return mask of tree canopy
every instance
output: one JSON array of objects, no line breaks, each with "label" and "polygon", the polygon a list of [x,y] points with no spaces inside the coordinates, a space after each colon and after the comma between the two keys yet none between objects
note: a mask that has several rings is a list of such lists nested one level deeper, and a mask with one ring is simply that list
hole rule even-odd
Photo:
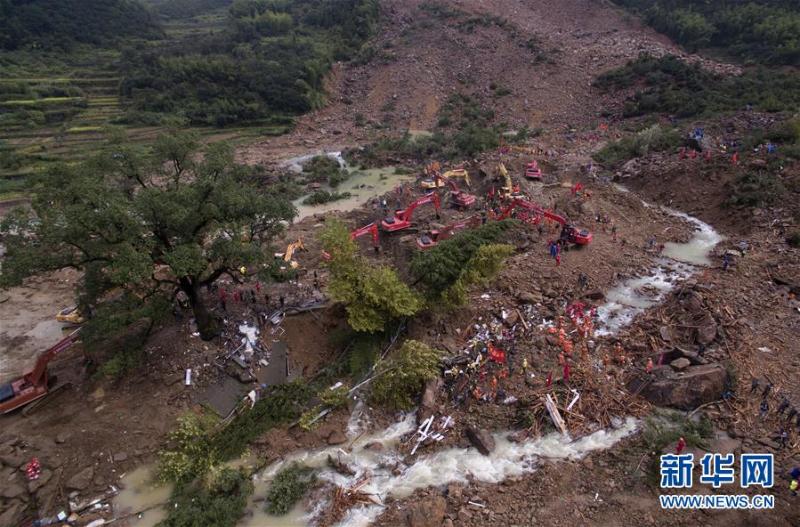
[{"label": "tree canopy", "polygon": [[788,65],[800,65],[800,16],[797,0],[717,0],[713,1],[681,0],[615,0],[620,4],[640,13],[646,21],[656,29],[666,34],[693,51],[699,48],[713,47],[720,48],[738,57],[763,64]]},{"label": "tree canopy", "polygon": [[0,279],[3,285],[19,283],[23,278],[43,271],[72,267],[85,271],[80,287],[81,303],[87,310],[102,304],[112,292],[123,292],[140,300],[135,305],[175,295],[180,290],[189,298],[203,339],[215,335],[215,324],[204,304],[203,289],[225,273],[235,277],[240,266],[258,266],[270,259],[269,242],[295,214],[295,208],[282,197],[258,189],[251,183],[251,168],[234,164],[232,149],[224,144],[216,144],[206,149],[200,160],[195,136],[173,133],[159,137],[150,151],[123,146],[114,152],[102,154],[76,166],[61,166],[46,174],[36,188],[32,211],[17,211],[4,221],[1,233],[7,252]]},{"label": "tree canopy", "polygon": [[150,12],[138,1],[130,0],[0,0],[0,49],[12,50],[25,47],[42,48],[66,48],[77,43],[97,45],[106,45],[128,37],[153,38],[161,36],[161,31]]},{"label": "tree canopy", "polygon": [[145,118],[150,113],[179,115],[193,124],[219,126],[303,113],[323,105],[323,80],[333,61],[352,57],[374,30],[378,12],[377,0],[237,0],[230,6],[226,28],[215,33],[172,41],[160,46],[128,48],[123,57],[124,76],[120,91],[130,104],[129,119]]},{"label": "tree canopy", "polygon": [[355,331],[370,332],[382,331],[389,320],[415,315],[423,306],[422,299],[402,281],[391,268],[371,265],[365,258],[357,254],[358,248],[350,238],[348,229],[340,221],[330,221],[321,236],[324,248],[330,256],[328,263],[332,278],[327,289],[332,299],[345,304],[348,315],[348,322]]}]

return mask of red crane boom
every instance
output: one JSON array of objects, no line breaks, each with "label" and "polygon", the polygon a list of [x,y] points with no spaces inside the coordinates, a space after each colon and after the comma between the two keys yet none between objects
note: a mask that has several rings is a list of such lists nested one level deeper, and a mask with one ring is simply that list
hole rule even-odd
[{"label": "red crane boom", "polygon": [[411,220],[414,211],[418,206],[430,203],[434,205],[438,217],[441,204],[440,199],[437,193],[433,192],[422,197],[411,203],[406,209],[396,211],[393,217],[384,218],[381,223],[381,227],[388,232],[394,232],[405,229],[411,226]]},{"label": "red crane boom", "polygon": [[0,413],[7,413],[47,395],[48,391],[48,382],[47,367],[49,362],[59,354],[70,347],[77,340],[80,327],[39,356],[33,369],[18,379],[0,386]]}]

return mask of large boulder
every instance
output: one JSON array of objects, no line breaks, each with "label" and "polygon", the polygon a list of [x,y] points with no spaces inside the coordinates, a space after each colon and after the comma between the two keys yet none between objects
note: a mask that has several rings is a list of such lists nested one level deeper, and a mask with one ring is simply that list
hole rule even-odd
[{"label": "large boulder", "polygon": [[446,510],[446,500],[440,496],[436,496],[430,498],[424,499],[411,505],[406,515],[407,525],[410,527],[441,527]]},{"label": "large boulder", "polygon": [[727,371],[720,364],[710,364],[706,365],[691,366],[678,373],[666,368],[659,368],[657,374],[651,379],[634,379],[629,385],[629,389],[634,392],[640,391],[641,395],[656,405],[673,407],[685,410],[691,410],[703,404],[721,399],[728,379]]},{"label": "large boulder", "polygon": [[717,333],[717,324],[713,317],[707,313],[698,324],[696,336],[696,341],[700,344],[705,345],[709,345],[716,339]]},{"label": "large boulder", "polygon": [[86,489],[92,483],[94,476],[94,470],[91,466],[82,470],[70,478],[66,483],[66,487],[71,490],[76,490],[81,491]]},{"label": "large boulder", "polygon": [[495,443],[493,437],[486,431],[470,427],[466,431],[466,436],[475,448],[483,455],[487,456],[495,449]]}]

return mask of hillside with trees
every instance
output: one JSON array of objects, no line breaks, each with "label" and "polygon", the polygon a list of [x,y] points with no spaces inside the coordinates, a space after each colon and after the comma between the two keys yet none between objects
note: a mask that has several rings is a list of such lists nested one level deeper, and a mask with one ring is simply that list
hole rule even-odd
[{"label": "hillside with trees", "polygon": [[173,114],[186,118],[191,124],[221,126],[300,114],[319,107],[324,103],[323,80],[333,62],[353,57],[372,32],[378,15],[378,3],[373,0],[237,0],[231,5],[225,29],[202,38],[178,39],[157,47],[139,47],[127,50],[123,57],[122,95],[130,102],[130,120],[152,119],[152,114]]},{"label": "hillside with trees", "polygon": [[645,21],[657,30],[666,34],[691,51],[703,48],[719,48],[742,59],[763,64],[784,65],[800,65],[800,16],[797,0],[759,0],[755,1],[725,0],[715,2],[687,0],[617,0],[618,4],[622,5],[641,15]]},{"label": "hillside with trees", "polygon": [[0,49],[11,50],[28,48],[37,49],[68,49],[76,44],[107,45],[129,38],[156,38],[163,35],[152,14],[140,3],[134,0],[0,0]]}]

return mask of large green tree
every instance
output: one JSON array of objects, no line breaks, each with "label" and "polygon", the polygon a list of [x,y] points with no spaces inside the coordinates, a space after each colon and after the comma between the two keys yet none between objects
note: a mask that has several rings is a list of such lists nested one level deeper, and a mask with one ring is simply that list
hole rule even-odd
[{"label": "large green tree", "polygon": [[381,266],[374,266],[362,256],[358,254],[358,247],[350,237],[348,230],[341,222],[333,220],[328,222],[321,236],[323,247],[330,257],[328,261],[331,277],[328,287],[328,293],[334,300],[344,303],[348,314],[348,322],[354,330],[362,332],[375,332],[383,330],[387,322],[392,320],[415,315],[423,306],[423,302],[419,295],[400,279],[392,268]]},{"label": "large green tree", "polygon": [[3,224],[2,239],[7,251],[0,276],[0,283],[7,285],[18,283],[27,276],[45,271],[71,267],[85,271],[80,287],[83,307],[102,306],[112,291],[123,291],[140,300],[169,297],[183,291],[192,306],[201,336],[208,340],[216,334],[216,321],[207,308],[203,293],[205,287],[226,273],[238,279],[236,268],[269,262],[269,241],[297,213],[289,201],[255,187],[251,182],[252,169],[234,163],[231,147],[218,143],[200,153],[194,136],[183,134],[168,134],[159,138],[150,150],[122,146],[75,166],[61,166],[48,173],[37,187],[32,210],[11,215]]}]

